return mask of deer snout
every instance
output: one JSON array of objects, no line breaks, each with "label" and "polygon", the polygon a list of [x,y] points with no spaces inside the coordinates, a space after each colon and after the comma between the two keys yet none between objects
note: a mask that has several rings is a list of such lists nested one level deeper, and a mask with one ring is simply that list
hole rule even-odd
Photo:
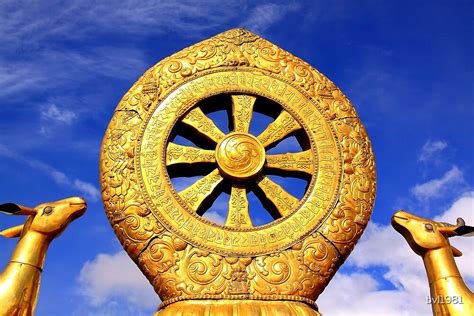
[{"label": "deer snout", "polygon": [[82,206],[80,205],[87,206],[87,204],[84,198],[77,196],[76,197],[72,197],[67,199],[67,201],[71,206],[75,205]]},{"label": "deer snout", "polygon": [[399,225],[401,225],[409,220],[410,217],[409,214],[403,211],[396,211],[398,212],[394,213],[391,220],[392,226],[394,226],[394,224]]},{"label": "deer snout", "polygon": [[397,212],[393,214],[391,221],[392,226],[396,231],[404,236],[408,233],[408,231],[407,226],[411,218],[410,214],[407,213],[403,211],[397,211]]},{"label": "deer snout", "polygon": [[74,219],[83,215],[85,212],[87,208],[87,206],[85,203],[81,205],[75,205],[73,206],[78,206],[78,209],[73,213],[73,217]]},{"label": "deer snout", "polygon": [[87,204],[85,200],[81,197],[75,196],[77,197],[73,197],[62,200],[62,203],[66,204],[67,206],[68,211],[69,215],[69,219],[72,221],[76,219],[84,214],[87,208]]}]

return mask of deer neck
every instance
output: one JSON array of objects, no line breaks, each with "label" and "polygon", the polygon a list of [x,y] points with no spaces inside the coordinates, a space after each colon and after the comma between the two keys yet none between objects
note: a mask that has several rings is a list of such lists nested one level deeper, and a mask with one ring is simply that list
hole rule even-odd
[{"label": "deer neck", "polygon": [[434,315],[468,315],[463,313],[474,307],[474,298],[472,294],[465,284],[460,274],[454,259],[451,249],[448,245],[447,247],[427,251],[423,256],[422,255],[429,282],[431,297],[429,301],[432,307]]},{"label": "deer neck", "polygon": [[0,275],[0,316],[7,315],[29,315],[33,314],[37,299],[41,275],[42,270],[47,250],[51,239],[42,234],[32,231],[28,231],[19,241],[5,269]]},{"label": "deer neck", "polygon": [[11,257],[10,262],[15,262],[24,264],[29,265],[38,269],[41,270],[43,269],[46,253],[50,243],[50,238],[43,234],[33,231],[28,231],[19,241]]}]

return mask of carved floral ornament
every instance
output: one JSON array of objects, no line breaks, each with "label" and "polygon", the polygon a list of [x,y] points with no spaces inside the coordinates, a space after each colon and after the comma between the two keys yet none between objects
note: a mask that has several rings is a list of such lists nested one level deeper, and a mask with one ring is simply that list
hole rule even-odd
[{"label": "carved floral ornament", "polygon": [[[251,300],[269,305],[284,302],[288,312],[317,314],[314,302],[351,251],[367,225],[374,203],[376,180],[374,159],[369,139],[351,103],[333,83],[308,64],[264,39],[243,29],[232,29],[189,47],[161,61],[146,72],[121,99],[104,137],[101,155],[101,175],[102,195],[107,215],[123,247],[150,281],[163,301],[159,315],[169,312],[180,302],[181,311],[185,311],[187,300]],[[217,195],[225,190],[230,196],[226,221],[222,226],[201,216]],[[264,202],[275,221],[259,226],[252,222],[249,211],[248,193],[251,189]],[[295,197],[269,177],[272,172],[305,179],[308,184],[302,199]],[[302,149],[299,153],[269,154],[269,148],[291,135],[295,135]],[[258,136],[248,132],[254,112],[266,113],[274,119]],[[224,133],[208,114],[227,105],[232,132]],[[174,187],[172,178],[198,170],[207,174],[184,188]],[[178,144],[176,137],[183,134],[194,137],[196,146]],[[204,313],[218,307],[202,306]]]}]

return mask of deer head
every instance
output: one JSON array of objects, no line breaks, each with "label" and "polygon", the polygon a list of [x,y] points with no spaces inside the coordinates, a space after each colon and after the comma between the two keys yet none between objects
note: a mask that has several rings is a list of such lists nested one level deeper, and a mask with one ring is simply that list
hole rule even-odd
[{"label": "deer head", "polygon": [[456,225],[446,224],[448,223],[437,222],[419,217],[403,211],[397,211],[392,217],[391,223],[395,230],[399,232],[407,241],[413,251],[422,256],[427,251],[450,246],[454,256],[460,256],[463,254],[459,250],[449,244],[448,237],[457,236],[472,236],[474,233],[474,227],[466,226],[464,220],[458,217]]},{"label": "deer head", "polygon": [[80,197],[73,197],[53,202],[44,203],[32,208],[16,204],[10,203],[0,205],[0,212],[11,215],[28,215],[29,217],[25,224],[10,228],[0,232],[0,235],[10,238],[17,237],[29,231],[34,231],[45,235],[52,239],[60,235],[69,224],[75,219],[84,214],[87,206],[85,200]]}]

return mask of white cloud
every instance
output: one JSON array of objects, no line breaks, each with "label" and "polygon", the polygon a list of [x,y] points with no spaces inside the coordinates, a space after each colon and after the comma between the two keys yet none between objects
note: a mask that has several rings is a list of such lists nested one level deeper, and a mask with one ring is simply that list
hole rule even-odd
[{"label": "white cloud", "polygon": [[[97,105],[94,101],[96,96],[88,96],[88,101],[73,111],[60,108],[60,104],[73,104],[76,98],[66,92],[90,84],[89,81],[102,77],[127,80],[137,77],[151,65],[145,53],[134,45],[110,44],[103,41],[91,45],[89,40],[98,36],[129,36],[134,38],[147,38],[155,34],[178,32],[181,37],[194,36],[202,37],[204,33],[222,31],[222,26],[235,19],[235,25],[249,13],[248,5],[239,1],[232,1],[223,6],[219,0],[160,1],[148,0],[142,1],[138,4],[132,0],[126,0],[119,3],[112,1],[100,1],[91,8],[89,2],[79,1],[65,3],[57,1],[43,2],[31,1],[27,4],[22,5],[14,3],[0,2],[0,13],[4,18],[0,20],[0,34],[3,44],[0,48],[1,59],[0,66],[0,98],[14,96],[6,104],[18,101],[34,93],[40,94],[49,91],[55,91],[55,97],[62,97],[62,103],[55,103],[41,109],[41,119],[64,124],[69,124],[85,111],[97,113]],[[65,39],[82,47],[81,51],[55,45],[56,41]],[[52,126],[42,125],[37,130],[42,135],[51,135]],[[29,101],[25,106],[36,106]],[[86,40],[88,45],[82,45]]]},{"label": "white cloud", "polygon": [[79,277],[79,293],[84,296],[89,304],[94,307],[100,306],[112,301],[120,301],[125,302],[124,306],[131,304],[142,309],[152,309],[157,308],[160,302],[159,298],[148,281],[124,251],[121,251],[115,254],[100,254],[93,260],[85,263],[81,270]]},{"label": "white cloud", "polygon": [[380,290],[380,284],[368,273],[356,273],[348,274],[338,273],[333,279],[328,287],[317,302],[320,312],[324,315],[331,315],[335,316],[352,315],[368,316],[375,315],[384,315],[388,316],[393,315],[401,316],[422,315],[428,315],[430,312],[426,308],[418,309],[414,303],[409,292],[389,290]]},{"label": "white cloud", "polygon": [[[0,64],[0,84],[4,87],[0,92],[0,97],[8,96],[14,94],[18,97],[22,97],[22,92],[26,91],[30,94],[37,91],[46,91],[55,90],[55,97],[60,96],[60,88],[70,89],[87,83],[87,79],[94,79],[100,76],[117,79],[133,78],[145,71],[148,66],[143,52],[137,49],[120,47],[103,46],[90,49],[83,49],[81,53],[65,49],[60,50],[44,49],[34,54],[34,58],[18,59],[13,57],[8,59],[8,63]],[[54,112],[48,114],[53,117]],[[50,107],[44,107],[43,110],[47,109]]]},{"label": "white cloud", "polygon": [[153,35],[165,33],[180,33],[179,37],[202,36],[223,31],[222,27],[229,23],[236,25],[241,21],[255,31],[264,31],[298,6],[268,3],[256,6],[246,1],[230,1],[224,5],[218,0],[201,0],[167,1],[143,0],[139,4],[133,0],[126,0],[119,2],[109,0],[96,3],[91,7],[87,1],[63,2],[56,1],[44,2],[31,2],[26,5],[4,2],[0,2],[0,14],[4,17],[0,22],[0,36],[3,44],[0,48],[0,52],[5,62],[0,62],[0,97],[14,94],[21,97],[24,91],[31,93],[37,91],[60,91],[59,87],[69,88],[88,84],[87,79],[94,78],[98,75],[113,78],[135,78],[150,66],[145,54],[133,45],[113,47],[102,41],[96,46],[84,45],[81,51],[64,48],[58,49],[54,42],[66,39],[77,46],[98,36],[129,36],[134,38],[148,38]]},{"label": "white cloud", "polygon": [[61,110],[57,105],[53,104],[48,104],[50,105],[45,106],[41,109],[40,114],[42,119],[58,123],[69,125],[76,119],[77,115],[73,112],[69,110]]},{"label": "white cloud", "polygon": [[[426,302],[426,298],[429,294],[429,287],[422,259],[411,250],[403,237],[396,232],[391,226],[384,226],[370,223],[363,237],[346,263],[350,267],[358,271],[353,273],[338,273],[317,301],[321,312],[330,315],[431,315],[431,307]],[[449,242],[465,253],[462,257],[456,258],[457,265],[465,281],[472,287],[474,283],[474,246],[470,238],[452,237]],[[457,217],[463,217],[468,225],[474,223],[474,192],[470,192],[457,200],[452,207],[434,220],[454,223]],[[372,271],[377,268],[387,272],[383,276],[383,280],[377,280]],[[388,281],[392,286],[389,290],[382,285]]]},{"label": "white cloud", "polygon": [[69,39],[79,39],[97,34],[132,34],[149,36],[151,34],[170,32],[181,32],[187,36],[215,28],[232,19],[238,17],[240,5],[239,1],[229,1],[224,6],[220,0],[190,0],[168,1],[145,0],[138,2],[131,0],[116,1],[107,0],[94,3],[93,7],[88,1],[61,2],[57,1],[31,3],[27,5],[15,5],[5,2],[0,3],[0,11],[4,17],[0,23],[0,35],[7,45],[23,46],[26,41],[34,48],[40,43],[52,38],[61,37]]},{"label": "white cloud", "polygon": [[113,78],[124,78],[128,79],[132,76],[136,76],[146,70],[150,65],[147,65],[145,54],[141,51],[133,48],[125,47],[100,46],[90,49],[81,50],[80,52],[68,50],[54,51],[50,50],[43,53],[41,56],[53,61],[55,65],[59,65],[65,69],[58,69],[58,73],[61,75],[59,79],[67,79],[65,78],[76,79],[77,75],[93,77],[97,75]]},{"label": "white cloud", "polygon": [[65,83],[64,80],[73,81],[78,78],[78,71],[83,71],[82,75],[99,73],[114,77],[134,78],[146,69],[145,55],[132,47],[111,47],[102,42],[96,47],[85,46],[80,55],[76,50],[58,49],[53,45],[44,45],[55,41],[67,39],[76,44],[98,35],[125,35],[145,38],[155,34],[170,33],[180,33],[180,37],[195,36],[203,37],[203,33],[222,31],[222,27],[228,23],[238,25],[240,20],[246,26],[257,32],[263,31],[297,8],[295,4],[279,4],[269,3],[255,6],[249,1],[229,1],[224,5],[218,0],[200,0],[166,1],[145,0],[138,3],[133,0],[109,1],[96,2],[92,8],[87,1],[63,2],[30,2],[27,6],[0,1],[0,14],[4,17],[0,22],[0,36],[3,44],[0,50],[8,62],[0,63],[0,83],[3,87],[0,95],[6,95],[28,89],[41,88],[50,89],[53,84]]},{"label": "white cloud", "polygon": [[0,23],[0,35],[7,46],[24,46],[25,41],[29,43],[30,47],[36,48],[38,44],[52,38],[60,37],[70,39],[80,39],[97,34],[107,34],[114,33],[119,34],[150,35],[170,32],[183,34],[185,36],[195,36],[219,28],[232,21],[236,22],[243,21],[241,24],[257,31],[263,31],[280,20],[287,14],[299,8],[297,4],[281,4],[269,2],[255,6],[251,1],[228,1],[224,4],[219,0],[171,0],[167,1],[143,0],[138,3],[133,0],[125,0],[118,2],[111,0],[105,0],[95,3],[92,7],[88,1],[61,2],[57,1],[43,2],[32,2],[27,5],[17,5],[6,2],[0,3],[0,11],[4,17]]},{"label": "white cloud", "polygon": [[446,192],[443,191],[452,190],[454,185],[464,184],[464,177],[463,173],[457,166],[453,166],[450,170],[445,173],[441,178],[437,179],[433,179],[424,183],[416,185],[411,191],[417,199],[421,200],[425,200],[431,198],[435,198]]},{"label": "white cloud", "polygon": [[138,316],[148,316],[153,315],[156,310],[156,307],[152,309],[145,309],[129,304],[128,304],[123,301],[112,300],[105,302],[99,306],[92,306],[87,304],[83,304],[77,307],[76,310],[72,311],[71,316],[131,316],[129,315]]},{"label": "white cloud", "polygon": [[100,198],[100,193],[95,186],[87,182],[82,181],[78,179],[74,179],[73,186],[96,202]]},{"label": "white cloud", "polygon": [[270,27],[281,20],[284,16],[291,12],[298,10],[299,6],[294,3],[290,4],[284,4],[266,3],[254,7],[245,20],[240,25],[247,28],[251,31],[257,33],[262,33]]},{"label": "white cloud", "polygon": [[33,169],[43,173],[50,177],[56,184],[66,186],[81,193],[88,199],[95,201],[99,200],[100,193],[98,189],[93,185],[87,182],[77,179],[73,179],[68,176],[64,173],[49,165],[39,160],[21,155],[11,150],[0,144],[0,156],[5,157],[26,165]]},{"label": "white cloud", "polygon": [[[190,29],[195,34],[218,27],[232,19],[238,16],[242,4],[238,1],[229,1],[224,4],[219,0],[201,0],[157,1],[149,0],[141,1],[139,5],[133,0],[126,0],[119,3],[112,1],[102,1],[94,6],[94,9],[87,12],[86,19],[94,24],[100,29],[118,31],[129,33],[138,33],[142,32],[151,33],[178,32],[189,33]],[[115,10],[109,10],[113,6]]]},{"label": "white cloud", "polygon": [[38,87],[48,83],[48,75],[45,68],[43,70],[44,64],[40,62],[37,66],[32,62],[19,61],[15,59],[11,59],[8,64],[0,64],[0,85],[4,88],[0,92],[0,96],[8,95],[18,91],[28,91],[31,87],[34,91]]},{"label": "white cloud", "polygon": [[43,164],[45,163],[40,163],[37,161],[33,162],[30,158],[29,165],[34,167],[35,166],[39,167],[38,170],[43,171],[49,175],[57,184],[67,184],[69,181],[68,177],[63,173],[50,167],[50,166]]},{"label": "white cloud", "polygon": [[423,146],[418,156],[418,161],[425,162],[435,158],[435,155],[438,154],[447,148],[448,144],[444,141],[427,141]]}]

